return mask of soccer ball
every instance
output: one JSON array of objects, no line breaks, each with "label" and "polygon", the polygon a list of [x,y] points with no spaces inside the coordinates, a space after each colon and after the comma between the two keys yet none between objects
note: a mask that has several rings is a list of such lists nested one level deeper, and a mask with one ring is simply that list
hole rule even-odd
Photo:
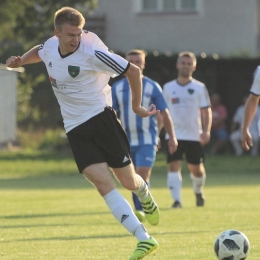
[{"label": "soccer ball", "polygon": [[248,255],[250,247],[249,241],[247,237],[241,232],[237,230],[226,230],[219,234],[217,238],[216,239],[214,246],[214,250],[216,255],[219,260],[245,260]]}]

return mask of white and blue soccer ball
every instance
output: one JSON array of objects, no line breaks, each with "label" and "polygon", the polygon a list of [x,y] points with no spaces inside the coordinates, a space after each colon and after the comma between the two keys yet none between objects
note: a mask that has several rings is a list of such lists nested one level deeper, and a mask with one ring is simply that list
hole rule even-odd
[{"label": "white and blue soccer ball", "polygon": [[237,230],[226,230],[219,234],[217,238],[216,239],[214,246],[214,250],[216,255],[219,260],[245,260],[247,257],[249,252],[250,246],[249,241],[245,234]]}]

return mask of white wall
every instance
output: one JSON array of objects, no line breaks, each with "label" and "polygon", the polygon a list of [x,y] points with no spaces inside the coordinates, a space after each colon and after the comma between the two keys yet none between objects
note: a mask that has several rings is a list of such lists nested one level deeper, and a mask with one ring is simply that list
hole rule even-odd
[{"label": "white wall", "polygon": [[0,68],[0,143],[6,143],[10,141],[16,141],[16,128],[17,98],[16,94],[17,76],[17,72],[5,70]]},{"label": "white wall", "polygon": [[137,0],[115,0],[111,1],[105,0],[99,0],[99,7],[94,14],[100,15],[105,13],[106,19],[106,36],[105,43],[111,50],[123,52],[133,48],[142,48],[148,51],[157,50],[161,52],[167,51],[178,52],[185,50],[189,50],[199,54],[204,51],[209,54],[216,53],[224,55],[229,55],[236,52],[248,50],[252,55],[256,55],[257,51],[257,41],[256,0],[201,0],[201,8],[199,13],[195,14],[136,14],[134,4]]}]

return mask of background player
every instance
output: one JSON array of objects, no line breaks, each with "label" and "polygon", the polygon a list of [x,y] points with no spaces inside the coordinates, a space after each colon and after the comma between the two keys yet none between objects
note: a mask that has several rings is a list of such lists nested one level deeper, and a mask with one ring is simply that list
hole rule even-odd
[{"label": "background player", "polygon": [[[163,124],[169,135],[169,141],[168,143],[169,153],[173,153],[177,148],[177,141],[175,137],[174,129],[171,117],[168,110],[161,88],[158,83],[147,77],[142,75],[143,92],[142,95],[142,106],[147,106],[148,108],[151,104],[155,104],[160,113],[157,114],[157,120],[155,115],[148,118],[142,118],[134,113],[131,108],[131,94],[127,78],[122,79],[113,84],[112,89],[112,93],[113,107],[117,112],[130,143],[131,156],[137,173],[142,177],[149,187],[152,168],[155,162],[157,146],[159,138],[159,134],[161,129],[160,122],[158,127],[158,121],[161,122],[161,115],[162,117]],[[145,51],[136,49],[126,53],[126,58],[130,63],[134,64],[140,68],[141,74],[145,66]],[[137,217],[142,221],[145,219],[142,212],[142,207],[137,196],[133,192],[133,200]]]},{"label": "background player", "polygon": [[[249,128],[255,115],[258,108],[260,96],[260,66],[258,66],[254,74],[254,79],[250,90],[250,94],[245,105],[244,115],[243,126],[242,124],[241,143],[243,148],[248,151],[253,145],[252,137],[250,133]],[[260,129],[259,124],[260,126],[260,122],[258,122],[258,129]]]},{"label": "background player", "polygon": [[212,117],[208,92],[204,84],[192,78],[192,75],[196,68],[196,58],[194,54],[190,52],[181,52],[178,57],[176,66],[178,71],[178,78],[165,84],[163,88],[163,92],[172,118],[174,119],[175,131],[178,143],[178,147],[176,152],[172,154],[167,153],[168,172],[167,183],[174,201],[172,208],[178,208],[182,207],[181,198],[181,193],[182,179],[181,172],[183,156],[185,154],[196,197],[196,206],[203,206],[204,204],[203,188],[206,176],[204,165],[204,151],[202,146],[209,142],[210,138],[210,132]]}]

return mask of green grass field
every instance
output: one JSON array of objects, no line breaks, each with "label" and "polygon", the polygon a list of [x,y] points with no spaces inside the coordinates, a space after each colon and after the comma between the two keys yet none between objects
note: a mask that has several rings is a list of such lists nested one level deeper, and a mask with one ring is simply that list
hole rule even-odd
[{"label": "green grass field", "polygon": [[[56,153],[40,152],[0,152],[0,203],[1,207],[0,216],[0,260],[42,260],[70,260],[98,259],[123,260],[129,258],[136,246],[136,239],[121,227],[112,216],[102,199],[91,185],[78,172],[70,154],[64,155]],[[260,259],[260,165],[259,158],[223,156],[206,157],[207,180],[205,189],[206,199],[206,204],[204,208],[195,208],[195,201],[187,168],[183,167],[183,209],[171,209],[172,202],[169,191],[166,187],[166,167],[164,154],[159,153],[153,172],[151,183],[151,190],[161,210],[161,217],[160,224],[155,227],[145,224],[150,234],[156,238],[160,245],[158,251],[144,259],[169,260],[191,260],[195,259],[206,260],[216,259],[213,249],[214,240],[220,232],[227,229],[237,229],[245,233],[249,239],[251,246],[250,254],[247,259],[256,260]],[[132,205],[131,194],[118,185],[119,190]]]}]

